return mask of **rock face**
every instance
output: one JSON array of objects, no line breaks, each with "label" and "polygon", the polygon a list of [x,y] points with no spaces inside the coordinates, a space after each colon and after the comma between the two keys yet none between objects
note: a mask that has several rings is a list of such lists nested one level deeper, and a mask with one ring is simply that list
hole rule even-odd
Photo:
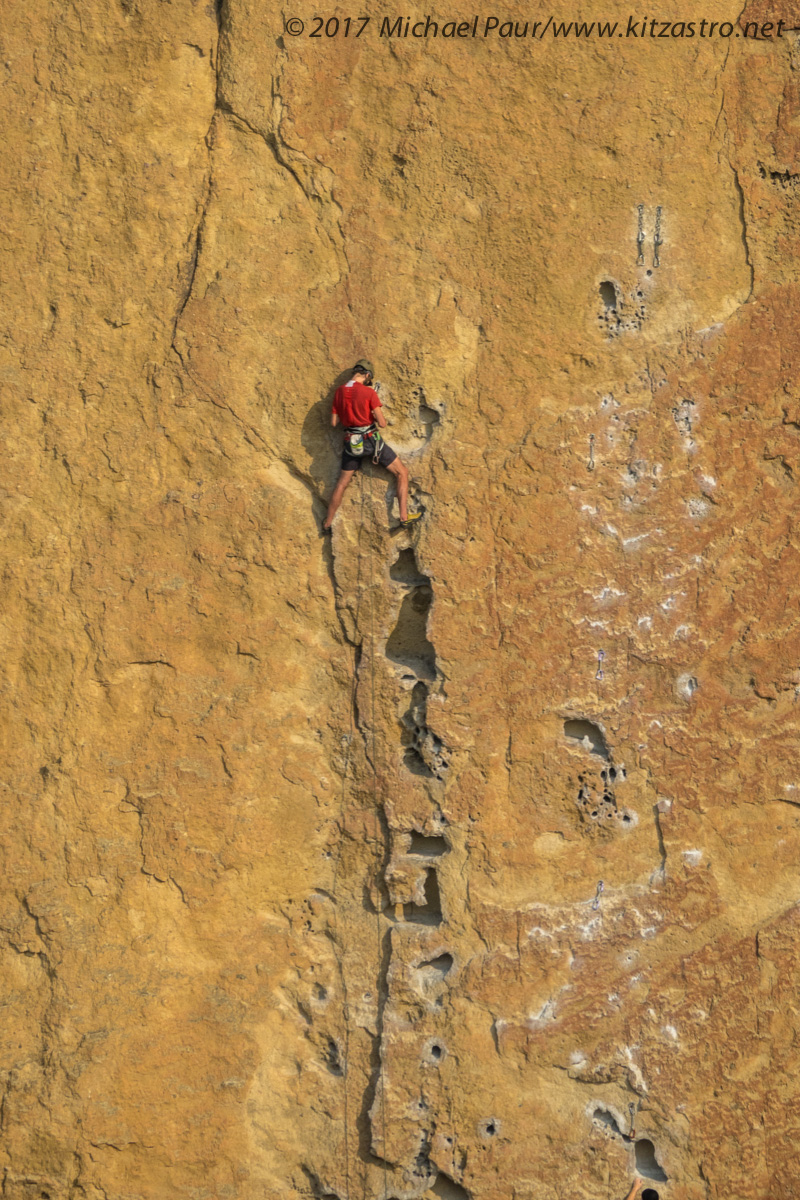
[{"label": "rock face", "polygon": [[[3,384],[2,822],[2,1195],[13,1200],[220,1198],[623,1200],[636,1170],[661,1200],[788,1200],[798,1194],[797,974],[800,957],[800,673],[798,482],[800,475],[800,218],[799,13],[725,4],[711,15],[737,29],[729,40],[381,39],[379,8],[362,37],[308,38],[289,35],[267,0],[87,0],[79,6],[12,0],[4,17]],[[394,445],[408,463],[425,519],[412,534],[399,530],[389,476],[365,471],[348,491],[330,546],[316,535],[339,460],[327,419],[332,388],[361,353],[374,358]],[[785,15],[782,38],[740,38],[747,22]],[[440,19],[473,20],[459,2]]]}]

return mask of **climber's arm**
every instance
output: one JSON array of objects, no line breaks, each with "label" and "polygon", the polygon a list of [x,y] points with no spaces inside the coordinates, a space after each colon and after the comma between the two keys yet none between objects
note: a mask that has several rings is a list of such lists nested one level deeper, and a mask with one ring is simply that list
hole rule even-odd
[{"label": "climber's arm", "polygon": [[383,408],[379,405],[378,407],[372,409],[372,415],[374,420],[378,427],[382,429],[387,427],[387,423],[386,418],[383,412]]},{"label": "climber's arm", "polygon": [[636,1197],[642,1185],[643,1180],[636,1178],[625,1200],[635,1200]]},{"label": "climber's arm", "polygon": [[340,422],[340,420],[337,412],[333,411],[331,419],[331,424],[334,428],[338,426]]}]

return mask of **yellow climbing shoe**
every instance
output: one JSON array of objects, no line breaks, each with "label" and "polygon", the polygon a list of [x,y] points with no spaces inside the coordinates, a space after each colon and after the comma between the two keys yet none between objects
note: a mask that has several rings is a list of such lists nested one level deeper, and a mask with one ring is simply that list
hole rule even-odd
[{"label": "yellow climbing shoe", "polygon": [[400,524],[404,528],[406,528],[414,522],[420,519],[423,515],[423,511],[418,511],[409,514],[405,520],[401,520]]}]

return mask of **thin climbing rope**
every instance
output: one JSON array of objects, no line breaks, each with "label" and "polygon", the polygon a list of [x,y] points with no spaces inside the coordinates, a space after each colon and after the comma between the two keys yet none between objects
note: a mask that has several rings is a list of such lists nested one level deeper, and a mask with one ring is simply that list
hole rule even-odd
[{"label": "thin climbing rope", "polygon": [[[368,557],[370,572],[370,634],[372,771],[373,777],[373,802],[376,824],[376,893],[377,977],[380,981],[382,963],[379,880],[383,845],[379,826],[375,718],[375,653],[373,574],[372,551],[370,546]],[[345,798],[353,742],[353,720],[358,674],[358,657],[355,648],[349,706],[349,728],[342,781],[339,818],[340,834],[338,852],[335,860],[332,890],[334,902],[334,937],[338,939],[338,905],[337,884],[343,849]],[[350,1200],[349,1104],[348,1093],[350,1029],[349,1001],[343,957],[340,964],[345,1032],[343,1073],[344,1089],[344,1143],[346,1200]],[[387,1128],[383,1060],[379,1044],[378,1086],[380,1090],[383,1140],[383,1157],[384,1200],[388,1200]],[[355,627],[358,633],[362,598],[361,581],[365,491],[362,472],[358,547],[357,596]],[[197,379],[178,354],[183,370],[214,404],[227,409],[236,420],[250,430],[264,444],[264,439],[255,428],[238,415],[228,402],[217,398]],[[371,466],[369,473],[370,529],[375,525]],[[380,994],[378,989],[376,1017],[380,1010]],[[376,1032],[381,1033],[376,1018]]]},{"label": "thin climbing rope", "polygon": [[[376,827],[375,843],[376,849],[376,895],[377,977],[380,982],[382,964],[382,949],[380,891],[380,872],[382,863],[383,841],[380,832],[376,746],[375,671],[375,607],[372,550],[369,546],[367,557],[369,564],[370,632],[371,736],[372,796]],[[359,661],[357,647],[354,651],[349,702],[349,730],[342,779],[339,816],[340,835],[333,876],[334,920],[334,935],[338,940],[338,879],[343,850],[347,783],[351,760],[354,731],[353,717],[357,691]],[[344,1144],[346,1200],[351,1200],[349,1133],[349,1061],[350,1027],[349,999],[342,951],[340,963],[345,1031],[345,1048],[343,1069],[344,1091]],[[387,1129],[385,1083],[381,1047],[379,1042],[377,1086],[380,1092],[381,1120],[383,1140],[383,1197],[388,1200]],[[354,628],[359,631],[363,595],[362,578],[362,545],[365,525],[364,514],[366,493],[362,470],[359,531],[358,538],[357,597]],[[371,467],[369,471],[370,531],[374,526],[374,511],[372,473]],[[380,991],[378,986],[376,1000],[376,1032],[379,1038],[383,1035],[377,1019],[380,1010]]]},{"label": "thin climbing rope", "polygon": [[[358,647],[354,645],[350,689],[348,700],[348,733],[346,737],[346,750],[342,778],[338,821],[340,833],[333,874],[332,891],[334,902],[333,938],[338,941],[338,911],[339,907],[338,882],[344,843],[346,796],[354,733],[354,718],[359,664]],[[344,946],[340,950],[339,966],[343,998],[344,1038],[343,1072],[344,1098],[344,1164],[346,1200],[351,1199],[349,1128],[349,1060],[350,1038],[350,1007],[344,959]],[[355,631],[359,629],[363,593],[361,547],[365,497],[362,483],[358,547],[356,591]]]},{"label": "thin climbing rope", "polygon": [[[378,787],[376,745],[375,678],[375,608],[372,546],[368,551],[369,572],[370,618],[371,742],[372,776],[373,783],[372,792],[376,829],[376,897],[375,901],[377,948],[377,978],[380,985],[382,962],[382,947],[380,893],[380,871],[382,863],[383,841],[380,835],[380,825],[378,807]],[[380,991],[378,986],[376,1000],[376,1033],[378,1037],[378,1086],[380,1090],[381,1118],[383,1141],[383,1168],[384,1200],[388,1200],[387,1127],[386,1112],[386,1093],[381,1042],[383,1037],[383,1023],[378,1024],[381,1002]],[[373,468],[369,466],[370,530],[371,537],[374,529]]]}]

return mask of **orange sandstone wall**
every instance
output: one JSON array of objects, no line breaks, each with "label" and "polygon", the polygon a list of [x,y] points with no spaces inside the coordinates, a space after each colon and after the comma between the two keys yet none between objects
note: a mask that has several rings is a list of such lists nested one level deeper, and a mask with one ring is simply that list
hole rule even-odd
[{"label": "orange sandstone wall", "polygon": [[[722,4],[708,15],[665,4],[664,19],[785,20],[782,37],[612,40],[380,39],[380,7],[361,39],[289,37],[283,19],[314,14],[254,0],[86,0],[80,5],[8,0],[0,33],[4,105],[2,385],[2,808],[0,1178],[9,1200],[300,1199],[622,1200],[638,1167],[663,1200],[789,1200],[798,1192],[797,975],[800,958],[800,641],[798,591],[800,122],[798,12]],[[425,521],[412,534],[397,530],[395,497],[383,472],[352,485],[328,545],[317,532],[339,461],[327,420],[331,387],[360,353],[375,360],[392,443],[408,462]],[[616,2],[555,17],[629,20]],[[458,0],[440,19],[475,15]]]}]

